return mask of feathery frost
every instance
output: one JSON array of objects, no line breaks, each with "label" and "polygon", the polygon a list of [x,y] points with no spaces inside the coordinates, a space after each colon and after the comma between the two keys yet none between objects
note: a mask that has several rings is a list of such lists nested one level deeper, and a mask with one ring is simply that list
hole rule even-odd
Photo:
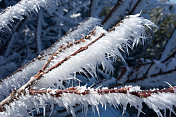
[{"label": "feathery frost", "polygon": [[[141,41],[142,43],[145,38],[146,40],[145,34],[145,30],[146,26],[150,28],[150,26],[155,26],[153,23],[146,19],[140,17],[140,13],[136,15],[132,15],[127,17],[119,24],[114,27],[114,30],[108,31],[104,30],[103,28],[98,26],[95,28],[95,32],[90,39],[85,39],[85,41],[78,44],[75,44],[69,48],[60,53],[58,52],[57,56],[54,56],[54,58],[48,66],[51,67],[66,58],[71,55],[82,47],[89,45],[85,50],[78,53],[74,56],[72,56],[68,59],[62,64],[56,68],[53,69],[38,80],[36,85],[32,88],[38,89],[43,88],[56,88],[55,84],[57,83],[59,87],[63,87],[61,82],[71,79],[77,79],[76,72],[84,72],[84,70],[88,71],[93,77],[96,77],[96,70],[101,64],[106,73],[113,73],[114,69],[112,63],[118,55],[122,60],[123,58],[120,52],[120,48],[121,50],[125,49],[128,50],[128,47],[132,48]],[[65,107],[68,111],[69,109],[74,117],[75,115],[73,107],[75,104],[80,104],[84,105],[86,110],[88,107],[88,105],[92,105],[94,107],[98,110],[98,104],[106,105],[108,103],[115,106],[115,107],[120,104],[124,106],[124,112],[128,103],[133,106],[137,108],[140,112],[142,108],[142,102],[148,103],[148,101],[127,93],[128,94],[121,94],[111,93],[113,94],[100,95],[95,92],[94,89],[89,89],[91,90],[90,95],[85,95],[67,94],[63,93],[61,98],[55,98],[49,95],[36,96],[32,96],[27,93],[25,96],[20,96],[18,100],[16,100],[9,105],[11,106],[5,106],[6,110],[0,114],[4,116],[19,116],[28,116],[33,113],[32,109],[35,108],[37,110],[42,107],[44,111],[44,117],[45,115],[45,110],[47,103],[56,104]],[[59,44],[55,44],[52,51],[49,50],[44,53],[56,51],[59,46],[67,43],[63,41],[60,42],[63,42]],[[25,73],[25,68],[23,72],[19,72],[19,74],[16,73],[14,76],[19,75],[18,78],[19,80]],[[80,87],[79,90],[80,92],[86,90],[86,87]],[[151,106],[158,113],[158,106]],[[77,37],[75,34],[70,41],[78,40],[74,36]],[[167,106],[163,106],[163,110],[167,107],[171,107],[166,101]],[[32,76],[27,74],[24,77],[28,79]],[[18,82],[16,78],[11,79],[16,81],[13,83],[16,86],[15,82]],[[32,63],[31,66],[36,66],[38,69],[38,65]],[[139,90],[138,86],[131,91]],[[5,81],[3,84],[1,88],[3,89]],[[172,98],[176,95],[171,94]],[[7,84],[11,84],[11,82],[7,82]],[[6,88],[3,92],[8,90]],[[34,71],[33,69],[29,71]],[[145,99],[150,99],[149,97]],[[94,43],[90,45],[94,41]]]},{"label": "feathery frost", "polygon": [[44,56],[42,60],[36,59],[32,62],[27,65],[24,66],[24,68],[13,75],[3,80],[2,81],[0,84],[0,100],[4,99],[4,97],[8,96],[10,93],[14,88],[16,89],[20,87],[27,82],[30,78],[31,77],[35,75],[39,70],[47,61],[50,57],[50,55],[47,55],[53,53],[58,49],[58,47],[62,45],[61,44],[65,42],[66,43],[74,40],[75,41],[79,39],[83,36],[84,36],[97,25],[101,23],[100,22],[98,19],[94,18],[90,18],[85,21],[81,23],[80,24],[75,30],[69,33],[60,40],[60,44],[59,42],[57,42],[50,48],[44,51],[43,54],[38,56],[40,58],[42,56]]},{"label": "feathery frost", "polygon": [[23,16],[26,15],[28,16],[31,11],[35,11],[38,12],[38,10],[40,7],[44,7],[43,8],[49,5],[53,5],[56,4],[56,0],[21,0],[21,1],[16,4],[16,5],[9,7],[6,9],[1,13],[0,14],[0,29],[5,28],[3,27],[7,28],[11,28],[9,26],[11,21],[12,22],[14,21],[14,17],[16,19],[23,19]]},{"label": "feathery frost", "polygon": [[166,87],[168,86],[168,84],[164,82],[167,82],[172,85],[175,85],[176,83],[176,82],[174,79],[176,75],[176,67],[175,69],[176,63],[176,59],[171,57],[173,55],[170,55],[169,58],[164,58],[167,59],[162,61],[154,60],[147,63],[149,64],[144,64],[135,68],[130,68],[126,67],[126,71],[119,79],[116,83],[120,85],[124,84],[127,85],[134,85],[146,87]]},{"label": "feathery frost", "polygon": [[[99,94],[97,90],[99,89],[87,88],[84,86],[80,87],[77,87],[77,91],[80,93],[84,92],[88,90],[89,90],[89,93],[85,95],[81,95],[70,93],[64,93],[59,95],[62,97],[55,97],[51,96],[51,94],[55,94],[56,89],[49,93],[45,94],[41,95],[43,96],[38,95],[32,96],[34,95],[26,95],[21,97],[16,101],[12,103],[11,103],[10,107],[6,105],[6,110],[5,112],[1,112],[0,115],[10,117],[18,116],[19,117],[29,116],[30,113],[32,115],[33,111],[35,111],[39,112],[39,108],[43,108],[43,110],[44,112],[45,110],[46,106],[49,104],[54,105],[52,104],[56,104],[62,107],[64,107],[69,111],[71,112],[74,117],[75,115],[74,106],[77,104],[81,104],[84,112],[86,114],[89,105],[91,105],[93,110],[93,111],[97,110],[99,114],[99,108],[98,106],[100,105],[106,109],[107,104],[116,108],[120,107],[118,106],[123,106],[123,113],[126,111],[128,103],[130,106],[135,107],[138,111],[138,117],[142,111],[143,106],[142,103],[144,103],[150,108],[154,110],[157,114],[157,115],[162,117],[161,110],[167,111],[165,110],[168,109],[175,114],[173,110],[173,106],[176,102],[176,95],[175,91],[171,93],[157,93],[145,98],[141,98],[131,94],[131,92],[136,92],[141,91],[139,87],[134,87],[128,86],[130,89],[126,94],[122,93],[107,93]],[[106,87],[102,89],[107,89]],[[45,117],[45,112],[44,113],[44,115]]]},{"label": "feathery frost", "polygon": [[[84,72],[82,68],[83,68],[89,72],[93,77],[96,77],[96,70],[99,65],[102,65],[106,73],[113,73],[114,68],[113,67],[112,62],[112,58],[114,58],[114,61],[117,56],[123,59],[123,58],[119,50],[120,49],[124,49],[124,46],[128,51],[128,47],[133,48],[134,45],[139,43],[142,38],[142,40],[146,39],[145,34],[145,26],[149,27],[151,26],[155,26],[153,23],[148,20],[141,17],[140,17],[138,13],[137,15],[132,15],[123,20],[123,23],[120,23],[120,25],[115,27],[115,30],[108,32],[101,27],[97,26],[95,31],[95,35],[92,36],[91,39],[87,40],[83,43],[78,44],[74,45],[68,49],[61,53],[57,55],[53,61],[51,62],[50,67],[67,57],[80,48],[85,46],[90,43],[96,39],[100,36],[100,34],[104,33],[105,35],[93,44],[89,46],[86,50],[79,53],[75,56],[71,56],[71,58],[63,63],[62,65],[54,69],[48,73],[43,76],[38,82],[36,86],[40,88],[45,87],[51,87],[55,86],[51,84],[59,83],[58,84],[59,87],[60,85],[59,81],[63,82],[62,81],[71,79],[75,79],[76,77],[75,73],[78,72]],[[48,80],[48,79],[52,79],[53,80]]]}]

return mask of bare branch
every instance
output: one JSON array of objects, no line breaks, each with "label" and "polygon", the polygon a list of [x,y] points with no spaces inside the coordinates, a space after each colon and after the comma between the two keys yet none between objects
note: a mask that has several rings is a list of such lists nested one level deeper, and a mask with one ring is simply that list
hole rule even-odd
[{"label": "bare branch", "polygon": [[172,54],[173,56],[172,52],[175,51],[176,51],[176,45],[175,47],[176,43],[176,29],[175,29],[172,34],[171,38],[167,40],[167,41],[164,47],[159,59],[162,60],[166,59],[167,60],[166,58],[168,58],[168,56]]},{"label": "bare branch", "polygon": [[42,24],[41,26],[42,22],[43,18],[42,20],[43,16],[42,18],[42,11],[40,10],[37,17],[37,25],[36,38],[37,44],[38,54],[40,54],[42,50],[42,45],[41,38],[42,28]]},{"label": "bare branch", "polygon": [[104,25],[106,21],[110,19],[112,15],[121,4],[122,4],[123,0],[117,0],[117,2],[110,12],[104,19],[101,23],[103,25]]}]

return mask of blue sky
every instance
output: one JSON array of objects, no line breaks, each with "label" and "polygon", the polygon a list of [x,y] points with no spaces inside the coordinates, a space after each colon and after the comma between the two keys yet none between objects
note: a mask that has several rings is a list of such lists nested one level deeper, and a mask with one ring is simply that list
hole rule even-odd
[{"label": "blue sky", "polygon": [[171,0],[169,1],[176,2],[176,0]]}]

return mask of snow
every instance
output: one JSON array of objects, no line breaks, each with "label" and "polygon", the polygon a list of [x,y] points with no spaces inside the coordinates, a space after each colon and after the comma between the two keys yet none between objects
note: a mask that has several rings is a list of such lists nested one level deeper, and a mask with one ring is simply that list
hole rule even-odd
[{"label": "snow", "polygon": [[[39,96],[41,95],[32,96],[27,94],[27,95],[21,97],[16,101],[12,103],[11,103],[10,107],[6,105],[6,111],[0,113],[1,116],[5,116],[12,117],[15,115],[19,117],[28,116],[29,116],[28,110],[32,114],[34,110],[38,110],[40,108],[46,109],[46,105],[51,104],[51,105],[56,104],[62,107],[64,107],[69,111],[71,111],[73,117],[74,115],[75,117],[75,111],[73,107],[76,104],[81,104],[83,108],[83,112],[87,112],[86,110],[88,109],[88,105],[91,105],[92,109],[92,111],[96,111],[95,110],[99,113],[99,105],[103,106],[101,107],[105,109],[107,105],[113,106],[118,109],[119,105],[123,106],[123,112],[125,112],[128,104],[130,104],[130,106],[135,107],[138,111],[138,117],[142,111],[143,106],[142,103],[144,103],[150,108],[154,110],[158,115],[158,116],[162,116],[161,111],[161,110],[165,110],[168,109],[175,114],[173,110],[173,104],[176,103],[176,94],[174,93],[163,93],[153,94],[149,97],[145,98],[140,98],[130,94],[130,93],[125,94],[119,93],[112,93],[100,95],[93,89],[89,88],[88,89],[85,86],[79,87],[77,89],[81,91],[90,90],[90,93],[86,95],[81,95],[65,93],[61,94],[61,97],[56,98],[49,95],[50,94],[46,95]],[[137,91],[141,89],[138,87],[131,87],[133,91]]]},{"label": "snow", "polygon": [[[0,84],[0,100],[4,99],[4,97],[8,96],[15,87],[17,89],[27,82],[30,78],[31,77],[35,75],[47,61],[47,59],[52,55],[47,55],[54,53],[57,49],[62,43],[57,43],[52,46],[52,47],[47,50],[45,50],[43,54],[44,58],[45,59],[40,60],[36,59],[27,65],[24,66],[24,68],[13,75],[8,77],[8,78],[2,80],[2,82]],[[90,18],[83,22],[79,25],[77,29],[71,32],[66,36],[62,38],[61,42],[66,42],[80,39],[83,35],[86,35],[89,31],[95,27],[95,25],[99,24],[99,20],[98,20],[94,18]],[[5,71],[6,70],[7,70],[10,65],[8,63],[8,66],[3,66]],[[0,61],[1,59],[3,60],[5,58],[1,58],[0,56]],[[11,66],[13,66],[13,64],[14,63],[9,63],[12,64]],[[40,57],[41,55],[37,56]],[[1,62],[3,62],[2,60]]]},{"label": "snow", "polygon": [[1,29],[5,27],[7,28],[10,23],[14,21],[14,18],[19,19],[23,19],[23,15],[27,15],[27,16],[31,15],[28,13],[32,11],[36,11],[38,12],[39,7],[46,7],[46,4],[54,4],[54,1],[52,0],[21,0],[20,2],[13,6],[8,7],[5,11],[0,14],[0,29]]},{"label": "snow", "polygon": [[164,87],[168,87],[168,84],[164,82],[167,82],[172,85],[174,85],[176,84],[176,80],[175,82],[174,78],[176,74],[176,68],[175,70],[176,63],[176,59],[172,58],[167,61],[163,62],[162,61],[154,60],[149,64],[143,65],[137,69],[132,69],[132,68],[127,70],[123,76],[121,77],[119,81],[116,82],[119,84],[131,85],[136,86],[151,87],[157,87],[161,86]]},{"label": "snow", "polygon": [[[76,78],[71,74],[78,72],[83,72],[82,68],[86,69],[92,76],[92,77],[96,76],[96,68],[101,64],[106,73],[108,73],[112,74],[114,69],[112,65],[112,60],[109,58],[118,56],[123,59],[123,58],[120,52],[119,53],[119,48],[122,48],[121,45],[125,45],[124,49],[130,47],[132,48],[130,44],[132,41],[132,45],[133,45],[137,44],[140,40],[141,38],[145,40],[145,26],[149,27],[150,26],[156,26],[151,22],[141,17],[140,18],[138,13],[137,15],[133,15],[123,20],[124,23],[121,23],[120,26],[116,26],[115,31],[110,32],[106,32],[102,27],[97,26],[96,28],[95,35],[91,36],[91,40],[87,40],[83,43],[77,44],[73,46],[61,53],[57,55],[57,56],[51,64],[49,65],[50,67],[61,61],[66,57],[70,55],[81,47],[83,47],[89,43],[97,38],[101,33],[105,33],[105,36],[103,37],[95,43],[88,47],[88,49],[79,53],[75,56],[71,56],[71,58],[63,63],[62,65],[54,69],[48,73],[43,76],[38,82],[39,83],[35,86],[38,87],[45,87],[45,88],[49,87],[53,87],[53,84],[58,83],[59,83],[60,86],[60,82]],[[104,53],[107,53],[110,57],[106,58]],[[48,79],[53,79],[49,81],[48,80]],[[133,36],[134,40],[131,38]]]},{"label": "snow", "polygon": [[[158,87],[162,86],[166,87],[171,86],[176,84],[175,75],[176,77],[176,55],[170,59],[163,62],[173,51],[175,48],[175,40],[176,30],[172,35],[165,47],[160,60],[155,60],[145,59],[145,64],[146,60],[150,63],[139,68],[127,67],[125,74],[117,81],[118,78],[111,76],[114,70],[113,65],[113,61],[118,56],[123,60],[121,53],[119,51],[120,49],[128,51],[128,47],[132,48],[139,43],[146,39],[145,34],[145,26],[151,25],[155,25],[150,22],[136,15],[122,21],[124,22],[114,29],[116,31],[108,32],[98,25],[96,28],[95,35],[92,36],[90,40],[76,44],[54,57],[55,58],[48,67],[51,67],[80,48],[85,46],[97,38],[102,32],[106,35],[92,45],[86,50],[77,54],[76,56],[71,56],[71,58],[63,64],[42,77],[34,88],[37,89],[42,89],[51,90],[51,88],[64,88],[71,85],[62,85],[63,81],[68,83],[74,80],[80,82],[87,83],[89,87],[92,84],[94,88],[100,89],[98,88],[107,89],[108,87],[115,86],[117,82],[120,85],[131,85],[127,94],[112,94],[98,95],[93,88],[82,86],[77,89],[82,92],[88,89],[91,90],[90,94],[86,95],[69,94],[65,93],[60,98],[55,98],[49,95],[49,94],[41,96],[41,95],[32,96],[28,94],[28,90],[26,96],[21,96],[20,99],[14,102],[9,106],[5,106],[8,111],[0,113],[0,116],[22,116],[34,116],[35,111],[43,108],[43,116],[49,116],[46,114],[47,104],[52,104],[51,115],[55,104],[59,106],[64,107],[74,116],[76,111],[83,110],[86,115],[90,104],[94,113],[97,109],[97,116],[100,116],[100,106],[106,109],[109,105],[116,108],[123,106],[123,114],[125,113],[128,105],[133,106],[138,109],[139,114],[141,113],[143,107],[142,103],[144,103],[156,112],[158,116],[163,116],[162,114],[166,115],[166,109],[171,111],[175,114],[173,108],[176,102],[176,93],[165,93],[153,94],[152,96],[145,98],[140,98],[130,94],[130,92],[137,91],[142,91],[139,86],[149,87]],[[71,22],[71,24],[77,24],[81,19],[83,17],[81,12],[79,13],[81,6],[88,10],[89,0],[74,1],[64,0],[39,0],[41,1],[33,0],[21,0],[19,3],[6,9],[6,11],[0,14],[0,30],[12,28],[13,20],[16,19],[22,20],[24,16],[30,17],[30,12],[38,12],[42,6],[51,15],[54,8],[48,7],[48,4],[53,5],[53,1],[59,6],[58,11],[63,8],[62,5],[69,1],[72,8],[71,11],[67,5],[64,6],[64,12],[68,13],[66,18],[62,13],[57,12],[57,17],[55,21],[61,25],[59,26],[65,26],[62,21]],[[100,21],[90,17],[86,22],[81,23],[77,28],[65,36],[59,41],[41,55],[37,57],[44,56],[40,61],[36,59],[27,65],[25,65],[23,69],[3,80],[0,84],[0,100],[1,100],[8,96],[13,89],[17,89],[27,82],[30,78],[34,76],[42,66],[46,63],[48,58],[62,45],[66,45],[70,42],[74,42],[89,33],[97,24],[100,25]],[[158,0],[139,0],[140,2],[137,6],[136,10],[131,14],[138,13],[144,8],[144,13],[158,7],[158,6],[163,7],[163,11],[164,15],[170,15],[175,14],[175,7],[173,2],[155,2]],[[120,6],[116,10],[111,17],[105,24],[104,28],[107,29],[127,14],[132,10],[138,0],[124,0]],[[112,5],[104,5],[104,0],[93,0],[93,16],[101,18],[105,16],[98,16],[103,8]],[[10,62],[3,66],[1,72],[5,73],[10,68],[16,68],[17,66],[12,62]],[[37,40],[38,42],[38,52],[40,53],[42,49],[40,37],[41,26],[38,24]],[[102,75],[104,79],[97,80],[97,69],[99,65],[103,66]],[[84,72],[84,68],[91,76],[90,80],[84,76],[77,75],[77,72]],[[6,58],[12,49],[10,45],[14,43],[13,36],[5,54]],[[1,65],[5,63],[5,58],[0,56]],[[69,113],[65,111],[58,116],[64,116]],[[53,89],[50,94],[55,94],[57,89]],[[80,104],[77,109],[74,104]],[[54,87],[56,82],[59,87]],[[70,3],[76,1],[74,5]],[[98,4],[100,7],[95,8]],[[76,2],[80,2],[79,6]],[[94,85],[91,83],[99,83]],[[107,117],[111,115],[103,115]],[[132,87],[137,84],[138,86]],[[98,71],[99,74],[102,71]]]},{"label": "snow", "polygon": [[73,14],[69,17],[74,18],[81,16],[81,14],[79,13],[75,14]]}]

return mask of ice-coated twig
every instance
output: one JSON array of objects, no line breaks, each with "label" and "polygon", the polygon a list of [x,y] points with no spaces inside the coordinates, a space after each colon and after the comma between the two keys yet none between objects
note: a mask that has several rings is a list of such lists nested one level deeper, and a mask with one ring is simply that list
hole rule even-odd
[{"label": "ice-coated twig", "polygon": [[[49,58],[47,62],[39,71],[34,77],[31,77],[31,79],[19,89],[17,91],[13,91],[10,96],[9,96],[0,103],[1,106],[5,104],[9,104],[8,103],[13,101],[13,100],[18,98],[22,95],[25,94],[25,89],[30,87],[35,81],[40,79],[44,73],[47,73],[59,65],[57,64],[52,67],[46,72],[43,71],[47,68],[48,65],[54,57],[55,56],[59,53],[57,52],[62,52],[63,50],[72,46],[74,45],[72,44],[78,44],[82,42],[84,42],[85,39],[90,39],[91,36],[95,34],[94,33],[95,29],[93,29],[93,31],[88,35],[82,38],[81,39],[74,42],[70,42],[69,44],[65,46],[61,45],[57,51]],[[92,45],[94,43],[104,35],[102,35],[87,45],[88,46]],[[80,52],[84,50],[85,49],[81,50],[83,49],[79,49],[79,50],[75,52],[70,56],[73,56]],[[1,111],[5,111],[4,110],[3,106],[2,108],[0,108]],[[65,61],[61,61],[61,62],[58,63],[60,64]]]},{"label": "ice-coated twig", "polygon": [[[43,71],[47,68],[48,65],[54,57],[55,56],[59,53],[58,52],[63,50],[73,45],[74,44],[79,44],[80,42],[84,42],[84,37],[77,41],[76,40],[73,44],[72,42],[65,46],[63,48],[62,44],[57,51],[51,56],[47,62],[37,74],[33,77],[31,77],[31,79],[29,81],[16,91],[13,91],[10,96],[9,96],[0,103],[0,111],[4,111],[4,108],[2,106],[6,104],[9,104],[9,102],[13,102],[14,100],[18,98],[22,95],[25,94],[25,89],[30,87],[35,81],[40,79],[43,75],[45,73],[47,73],[53,69],[57,67],[68,59],[70,58],[68,57],[74,56],[78,53],[82,52],[83,51],[88,48],[88,46],[92,45],[94,43],[98,40],[103,36],[104,36],[103,34],[101,35],[96,39],[87,45],[85,47],[81,48],[65,59],[61,61],[52,67],[46,72]],[[87,39],[88,39],[92,36],[90,35],[93,35],[95,30],[93,30],[90,34],[85,37]]]},{"label": "ice-coated twig", "polygon": [[116,107],[114,108],[118,108],[118,106],[123,106],[123,112],[125,112],[127,108],[127,104],[137,109],[138,111],[138,117],[142,111],[143,107],[143,103],[144,103],[150,108],[154,110],[158,116],[162,116],[162,115],[161,111],[164,110],[168,109],[175,114],[173,110],[173,106],[175,105],[176,99],[176,87],[172,87],[165,89],[142,90],[138,87],[127,86],[119,89],[109,89],[105,87],[101,89],[95,89],[83,86],[79,87],[72,87],[64,90],[54,89],[49,89],[45,90],[43,89],[39,90],[35,90],[33,89],[29,90],[25,96],[21,96],[19,99],[14,102],[11,103],[10,106],[6,106],[7,111],[1,112],[0,115],[7,116],[11,116],[16,113],[20,116],[28,116],[30,111],[31,112],[35,110],[34,109],[38,110],[39,108],[43,108],[45,112],[45,109],[47,104],[56,104],[59,106],[64,107],[68,110],[66,111],[71,111],[72,116],[76,116],[75,113],[74,106],[78,104],[81,104],[84,109],[88,109],[88,107],[92,106],[92,109],[96,109],[99,113],[99,108],[98,106],[100,105],[106,109],[107,104]]},{"label": "ice-coated twig", "polygon": [[[54,56],[56,56],[61,52],[62,52],[66,49],[72,47],[74,45],[78,44],[82,42],[85,42],[85,39],[90,39],[91,36],[95,33],[95,29],[93,29],[91,33],[88,35],[84,37],[83,37],[80,39],[74,42],[69,42],[67,45],[63,46],[65,45],[61,45],[53,55],[49,58],[47,62],[39,71],[35,76],[36,79],[40,79],[38,78],[42,77],[42,75],[47,73],[53,69],[57,67],[59,66],[57,65],[62,63],[60,62],[52,67],[48,70],[45,72],[45,70],[53,59],[54,59]],[[64,62],[64,61],[65,60],[61,61]]]},{"label": "ice-coated twig", "polygon": [[[130,16],[125,19],[118,24],[115,28],[113,27],[116,30],[111,30],[107,32],[99,27],[98,26],[99,32],[104,32],[102,33],[97,34],[93,37],[96,38],[91,40],[86,40],[86,42],[82,45],[75,46],[74,49],[74,53],[73,51],[72,53],[73,49],[71,48],[67,51],[55,59],[55,64],[49,68],[48,73],[37,83],[37,87],[41,84],[46,83],[45,80],[49,79],[47,78],[56,77],[49,83],[53,84],[54,82],[58,83],[57,79],[58,80],[67,80],[67,77],[71,78],[74,77],[69,74],[80,72],[83,70],[81,68],[88,70],[91,75],[92,75],[96,74],[95,70],[98,66],[98,64],[102,64],[105,71],[111,73],[113,72],[113,67],[109,58],[118,56],[122,58],[123,59],[118,49],[122,49],[121,44],[127,45],[126,46],[126,47],[130,46],[130,42],[134,43],[131,45],[137,44],[141,38],[142,36],[142,39],[144,35],[142,34],[144,30],[142,29],[145,24],[146,23],[146,25],[152,25],[146,20],[143,21],[146,22],[141,24],[141,23],[135,25],[131,23],[131,21],[138,20],[143,20],[141,19],[137,19],[138,15],[133,15],[135,16]],[[133,40],[131,37],[132,36],[133,38],[134,34],[132,29],[135,28],[136,25],[141,29],[137,29],[137,36],[136,34]],[[130,26],[127,22],[129,22],[133,25],[128,31],[127,27]],[[128,36],[122,35],[121,34],[120,36],[121,30],[123,34],[129,34]],[[107,52],[108,57],[104,56]],[[71,68],[69,66],[76,66]],[[111,47],[115,44],[114,48]],[[132,35],[130,31],[130,29],[132,31]],[[82,59],[80,58],[85,58],[86,60]],[[48,85],[50,84],[46,84],[45,87]],[[98,34],[99,35],[101,36],[99,38]],[[109,45],[104,45],[104,44],[108,44]],[[63,72],[62,68],[63,69],[65,70]],[[78,54],[77,55],[77,56],[74,55]],[[126,33],[124,32],[127,31]],[[61,66],[59,67],[56,66]]]},{"label": "ice-coated twig", "polygon": [[13,6],[7,8],[2,12],[0,14],[0,29],[1,29],[5,27],[6,28],[11,28],[7,26],[9,25],[9,23],[14,21],[14,18],[19,19],[23,19],[23,16],[30,15],[29,12],[33,11],[37,11],[38,13],[38,9],[41,7],[46,7],[47,5],[51,5],[52,3],[52,5],[56,3],[56,0],[22,0],[20,1],[16,4]]},{"label": "ice-coated twig", "polygon": [[[142,36],[144,36],[145,26],[153,26],[155,25],[148,20],[144,19],[137,14],[138,15],[129,16],[125,19],[124,19],[123,23],[117,25],[117,27],[109,32],[107,32],[101,28],[99,28],[99,33],[95,39],[91,40],[87,40],[87,44],[86,42],[84,46],[79,47],[75,52],[71,52],[71,54],[63,59],[61,57],[61,61],[60,61],[50,68],[49,69],[48,71],[50,71],[49,73],[54,71],[55,75],[58,76],[56,72],[52,69],[56,68],[55,69],[62,64],[62,68],[63,67],[65,67],[64,70],[66,71],[66,74],[63,73],[58,79],[56,76],[56,79],[52,79],[52,82],[48,84],[52,85],[53,82],[60,79],[61,81],[64,80],[68,80],[65,77],[71,73],[74,73],[71,69],[77,70],[74,72],[80,72],[78,71],[82,68],[95,70],[93,69],[96,68],[99,63],[103,63],[104,69],[106,68],[108,70],[112,70],[111,65],[108,64],[112,64],[111,63],[105,55],[106,53],[112,56],[115,54],[120,57],[122,58],[120,53],[118,49],[121,48],[122,50],[121,44],[125,44],[126,48],[130,46],[130,42],[132,42],[132,46],[133,46],[139,42],[141,38],[146,38]],[[1,108],[0,110],[3,111],[6,109],[3,106],[7,104],[8,105],[16,99],[25,94],[26,94],[26,89],[30,88],[36,80],[41,80],[42,75],[38,74],[33,77],[25,84],[22,87],[15,91],[11,93],[11,95],[5,99],[0,103]],[[76,64],[73,62],[75,62],[79,61],[77,60],[78,56],[80,58],[79,62],[82,62],[77,66],[72,67],[71,63]],[[53,76],[47,73],[42,79],[47,79]],[[63,64],[70,59],[71,59],[72,62],[65,66]],[[84,56],[84,57],[88,63],[85,63],[85,60],[79,55]],[[68,65],[70,65],[70,69],[68,68],[67,70]],[[76,57],[77,55],[76,59],[73,59],[75,55]],[[39,85],[43,83],[38,82]],[[89,51],[94,51],[94,53],[93,53]],[[60,77],[64,77],[61,80]],[[102,43],[103,44],[105,45],[103,47]],[[92,53],[91,55],[88,53]],[[110,67],[110,68],[107,67],[111,66]],[[69,74],[67,74],[68,71]],[[59,71],[61,70],[56,70]],[[46,72],[42,73],[43,74]]]},{"label": "ice-coated twig", "polygon": [[17,23],[12,32],[11,37],[10,35],[10,40],[7,47],[5,54],[6,57],[9,56],[9,53],[12,47],[13,43],[15,40],[15,38],[14,38],[17,33],[17,32],[26,19],[26,17],[24,17],[24,19]]},{"label": "ice-coated twig", "polygon": [[80,36],[76,33],[80,32],[82,34],[80,35],[85,35],[87,36],[84,37],[86,38],[90,38],[88,37],[91,35],[86,35],[88,33],[86,32],[88,32],[93,29],[94,30],[93,28],[97,25],[99,25],[99,20],[95,18],[91,18],[91,17],[81,23],[75,28],[69,31],[61,38],[50,47],[46,50],[42,51],[39,55],[28,63],[23,66],[19,69],[13,73],[6,77],[1,79],[0,81],[1,83],[3,79],[8,79],[6,78],[10,77],[16,73],[20,71],[30,64],[38,60],[44,60],[48,58],[46,57],[53,55],[53,54],[56,50],[57,46],[61,46],[61,44],[63,48],[62,42],[63,43],[70,43],[68,42],[72,43],[73,42],[69,42],[72,41],[74,38],[75,42],[74,43],[76,43],[82,40],[83,39],[78,40],[81,36]]},{"label": "ice-coated twig", "polygon": [[29,92],[30,95],[37,95],[48,94],[55,97],[62,97],[62,94],[66,93],[73,94],[83,95],[94,94],[105,95],[103,94],[116,93],[128,94],[134,95],[141,98],[146,98],[150,96],[152,96],[152,94],[165,93],[175,93],[176,89],[176,87],[172,87],[164,89],[146,90],[141,90],[135,91],[134,89],[136,88],[132,87],[123,87],[119,89],[91,89],[87,88],[89,89],[84,89],[84,91],[80,90],[79,87],[73,87],[66,89],[62,90],[56,89],[52,90],[52,89],[45,90],[41,89],[41,90],[30,89]]},{"label": "ice-coated twig", "polygon": [[[144,63],[134,67],[121,67],[119,74],[117,78],[117,83],[114,87],[119,86],[126,84],[134,84],[142,86],[165,86],[167,85],[163,82],[166,81],[172,84],[175,84],[175,80],[173,80],[174,77],[176,73],[176,67],[175,69],[176,63],[176,58],[175,60],[176,51],[171,54],[171,55],[164,59],[160,61],[158,60],[153,60],[150,62]],[[156,84],[153,84],[154,83]]]},{"label": "ice-coated twig", "polygon": [[35,75],[42,67],[58,48],[60,46],[64,43],[73,42],[71,41],[75,40],[75,42],[82,37],[88,34],[96,25],[100,24],[99,20],[95,18],[89,18],[79,24],[77,27],[70,31],[63,37],[60,39],[54,44],[49,48],[41,53],[38,57],[34,58],[33,60],[26,64],[18,70],[7,77],[4,78],[0,80],[0,100],[2,100],[10,94],[14,89],[18,89],[19,88],[27,82],[30,78],[31,77]]}]

